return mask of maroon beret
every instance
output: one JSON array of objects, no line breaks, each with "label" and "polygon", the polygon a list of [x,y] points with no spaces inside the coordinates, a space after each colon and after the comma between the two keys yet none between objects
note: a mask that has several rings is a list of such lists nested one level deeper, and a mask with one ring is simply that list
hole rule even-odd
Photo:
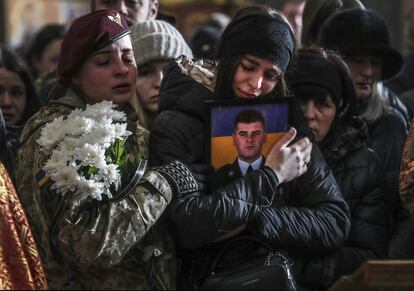
[{"label": "maroon beret", "polygon": [[60,77],[70,78],[75,74],[85,60],[94,52],[116,41],[120,38],[129,33],[128,25],[124,17],[114,10],[105,9],[96,11],[85,15],[75,20],[71,25],[64,38],[61,49],[57,71]]}]

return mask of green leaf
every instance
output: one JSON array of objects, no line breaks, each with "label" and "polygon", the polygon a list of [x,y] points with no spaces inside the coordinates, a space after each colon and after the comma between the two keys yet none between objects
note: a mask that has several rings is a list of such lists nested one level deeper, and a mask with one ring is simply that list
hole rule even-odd
[{"label": "green leaf", "polygon": [[97,167],[89,166],[87,170],[87,174],[90,176],[91,175],[96,174],[100,171],[99,170]]}]

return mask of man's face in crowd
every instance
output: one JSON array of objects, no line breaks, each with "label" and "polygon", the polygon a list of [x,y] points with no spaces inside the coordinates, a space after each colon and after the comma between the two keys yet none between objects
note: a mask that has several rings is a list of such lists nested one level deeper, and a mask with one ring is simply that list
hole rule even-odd
[{"label": "man's face in crowd", "polygon": [[233,144],[236,146],[239,158],[244,161],[250,163],[256,160],[261,156],[262,152],[262,147],[266,141],[267,133],[266,133],[262,123],[257,121],[252,123],[238,123],[236,127],[235,131],[232,135],[233,139]]},{"label": "man's face in crowd", "polygon": [[296,32],[298,36],[299,40],[302,32],[302,25],[303,21],[302,19],[305,3],[305,1],[288,1],[281,9],[282,12],[286,17],[293,28]]},{"label": "man's face in crowd", "polygon": [[116,10],[120,13],[125,17],[127,21],[129,26],[131,26],[136,23],[141,22],[148,20],[154,19],[157,15],[158,11],[158,0],[93,0],[94,6],[92,3],[92,10],[96,11],[102,9],[112,9]]},{"label": "man's face in crowd", "polygon": [[382,67],[383,65],[381,57],[369,56],[353,56],[351,57],[346,57],[345,61],[348,66],[350,70],[357,94],[358,98],[362,99],[367,98],[372,94],[375,84],[381,79],[382,73]]}]

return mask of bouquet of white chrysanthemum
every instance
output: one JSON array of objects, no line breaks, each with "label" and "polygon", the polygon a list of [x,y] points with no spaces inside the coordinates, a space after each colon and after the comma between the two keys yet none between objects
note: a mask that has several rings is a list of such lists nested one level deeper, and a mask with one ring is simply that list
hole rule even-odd
[{"label": "bouquet of white chrysanthemum", "polygon": [[[87,105],[86,110],[75,109],[66,118],[60,117],[47,124],[42,130],[38,141],[42,151],[50,156],[43,168],[44,173],[54,182],[51,188],[64,196],[69,190],[76,194],[88,196],[98,200],[102,200],[101,194],[106,194],[108,198],[112,197],[111,191],[118,191],[121,183],[121,173],[130,161],[130,156],[124,152],[124,144],[131,132],[127,130],[126,117],[124,113],[113,109],[117,106],[107,100],[93,105]],[[138,153],[132,159],[136,163],[139,159]]]}]

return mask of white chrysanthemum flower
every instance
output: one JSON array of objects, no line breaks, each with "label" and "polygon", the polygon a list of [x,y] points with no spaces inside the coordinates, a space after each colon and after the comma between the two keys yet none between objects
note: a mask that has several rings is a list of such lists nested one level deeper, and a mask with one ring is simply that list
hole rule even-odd
[{"label": "white chrysanthemum flower", "polygon": [[101,166],[106,166],[105,155],[105,150],[97,144],[85,144],[82,146],[77,148],[75,152],[74,153],[75,158],[80,161],[83,166],[94,166],[99,168]]},{"label": "white chrysanthemum flower", "polygon": [[71,111],[72,112],[68,115],[68,119],[70,117],[83,116],[84,109],[83,111],[83,109],[75,108],[75,109]]},{"label": "white chrysanthemum flower", "polygon": [[51,157],[48,160],[45,164],[43,168],[43,170],[49,173],[51,173],[60,170],[60,168],[66,166],[68,162],[71,158],[69,154],[66,152],[58,150],[53,150]]},{"label": "white chrysanthemum flower", "polygon": [[109,186],[113,184],[116,184],[120,178],[120,173],[118,167],[118,165],[113,164],[109,164],[105,167],[101,168],[98,174],[99,178],[99,180],[103,180],[107,186]]},{"label": "white chrysanthemum flower", "polygon": [[120,111],[114,110],[111,113],[110,118],[115,122],[122,122],[126,121],[126,117],[125,113]]},{"label": "white chrysanthemum flower", "polygon": [[83,134],[88,134],[92,129],[95,125],[95,121],[90,118],[86,118],[82,116],[75,116],[72,118],[68,118],[65,125],[67,129],[68,134],[72,136],[79,136]]},{"label": "white chrysanthemum flower", "polygon": [[82,177],[77,184],[77,189],[76,193],[85,197],[89,196],[99,201],[103,200],[101,195],[104,191],[106,194],[104,183],[95,181],[91,179],[89,180]]},{"label": "white chrysanthemum flower", "polygon": [[111,124],[104,124],[96,127],[92,133],[90,134],[93,139],[97,142],[104,145],[105,148],[109,147],[111,143],[115,141],[116,132],[115,130],[115,126]]},{"label": "white chrysanthemum flower", "polygon": [[71,167],[65,166],[61,166],[59,170],[54,172],[50,174],[50,178],[55,182],[53,186],[51,188],[61,194],[64,195],[69,191],[74,191],[81,177],[75,169]]},{"label": "white chrysanthemum flower", "polygon": [[61,142],[59,146],[60,146],[60,150],[65,152],[72,153],[76,151],[78,149],[76,148],[82,147],[84,143],[83,143],[81,139],[74,137],[70,136],[66,136]]},{"label": "white chrysanthemum flower", "polygon": [[111,112],[115,106],[111,101],[107,101],[105,99],[104,101],[91,105],[87,105],[87,107],[85,111],[84,112],[84,116],[96,120],[101,120],[104,118],[109,118],[111,114]]},{"label": "white chrysanthemum flower", "polygon": [[[112,164],[113,160],[110,156],[105,156],[106,149],[112,145],[118,139],[125,139],[133,133],[126,130],[127,124],[122,122],[126,120],[126,114],[113,108],[117,107],[110,101],[103,101],[92,105],[87,105],[85,110],[75,109],[68,115],[66,119],[62,116],[45,125],[41,132],[41,136],[38,141],[42,151],[52,155],[42,168],[54,183],[51,189],[63,195],[70,191],[99,200],[103,199],[101,194],[106,194],[111,197],[110,188],[113,184],[117,189],[121,180],[121,174],[117,164]],[[91,168],[95,174],[90,175]]]},{"label": "white chrysanthemum flower", "polygon": [[122,139],[126,138],[133,133],[131,132],[126,130],[127,126],[127,124],[125,123],[117,123],[114,125],[115,131],[115,138],[118,139]]},{"label": "white chrysanthemum flower", "polygon": [[41,132],[40,137],[37,141],[40,146],[46,151],[51,149],[55,147],[62,139],[66,134],[66,133],[64,125],[63,118],[62,116],[47,124],[42,128]]}]

